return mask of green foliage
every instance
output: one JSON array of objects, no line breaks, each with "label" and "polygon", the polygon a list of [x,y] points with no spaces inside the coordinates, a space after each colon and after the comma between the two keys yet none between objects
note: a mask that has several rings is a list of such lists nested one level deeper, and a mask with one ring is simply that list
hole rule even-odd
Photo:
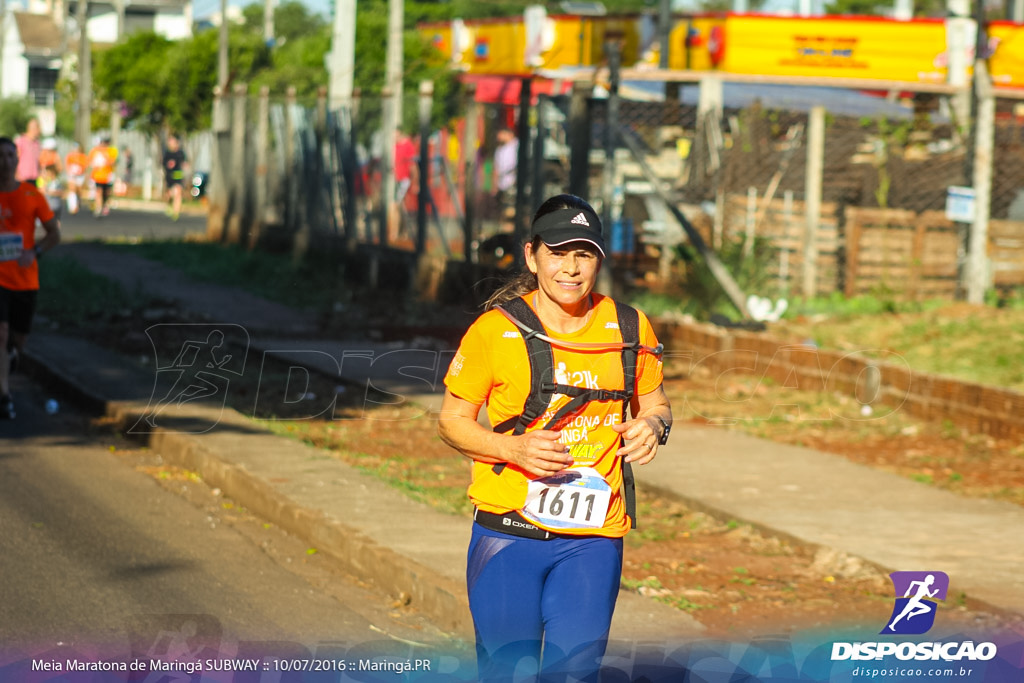
[{"label": "green foliage", "polygon": [[[769,267],[777,261],[777,248],[764,238],[755,238],[748,254],[742,240],[726,240],[717,255],[744,293],[773,297],[777,288],[771,279]],[[685,243],[676,248],[685,265],[685,280],[683,288],[688,300],[687,311],[700,318],[706,318],[714,313],[735,317],[736,311],[725,291],[703,259],[692,245]]]},{"label": "green foliage", "polygon": [[[299,40],[307,36],[329,29],[329,25],[323,17],[310,11],[306,6],[295,0],[286,0],[275,8],[273,15],[275,46],[282,47],[292,41]],[[260,2],[247,5],[243,10],[244,25],[247,32],[256,35],[262,35],[263,31],[264,13],[265,4]]]},{"label": "green foliage", "polygon": [[[167,128],[186,132],[210,126],[214,89],[217,84],[219,31],[209,29],[183,41],[170,41],[152,32],[135,33],[119,45],[94,55],[94,80],[97,101],[124,102],[126,110],[125,123],[151,133]],[[293,85],[300,101],[311,102],[318,90],[328,84],[324,58],[331,48],[330,23],[295,0],[289,0],[276,9],[274,16],[276,44],[272,49],[263,42],[263,3],[255,3],[244,8],[244,25],[230,27],[229,69],[231,83],[247,83],[252,93],[262,86],[268,87],[273,97],[279,97]],[[446,66],[442,57],[412,28],[419,19],[448,19],[449,6],[433,3],[407,4],[404,39],[404,81],[407,96],[415,93],[421,80],[434,81],[436,108],[431,125],[441,127],[455,116],[458,103],[456,77]],[[372,96],[380,92],[384,79],[387,32],[387,4],[379,1],[360,4],[357,16],[355,84],[367,97],[363,111],[364,128],[373,129],[379,117],[379,102]],[[404,129],[416,129],[416,107],[404,107]]]},{"label": "green foliage", "polygon": [[827,296],[806,299],[798,298],[790,299],[788,308],[783,317],[787,319],[825,314],[837,318],[849,318],[863,316],[870,316],[891,313],[913,313],[934,310],[948,304],[948,301],[936,300],[913,301],[897,298],[892,291],[879,288],[872,293],[846,297],[840,292],[834,292]]},{"label": "green foliage", "polygon": [[26,125],[33,116],[33,102],[27,98],[7,98],[0,101],[0,135],[13,138],[25,130]]},{"label": "green foliage", "polygon": [[[876,0],[835,0],[825,6],[826,13],[833,15],[864,16],[873,16],[887,14],[891,8],[892,4],[888,2],[880,2]],[[913,6],[913,17],[941,17],[945,15],[946,7],[944,0],[915,0]]]}]

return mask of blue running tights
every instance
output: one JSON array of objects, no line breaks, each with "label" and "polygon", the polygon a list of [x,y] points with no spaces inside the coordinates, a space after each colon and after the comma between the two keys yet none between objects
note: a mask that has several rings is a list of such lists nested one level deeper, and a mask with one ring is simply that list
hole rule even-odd
[{"label": "blue running tights", "polygon": [[474,523],[467,564],[468,595],[475,628],[479,675],[481,681],[532,681],[539,675],[539,681],[597,681],[601,657],[606,649],[610,624],[620,583],[623,544],[621,538],[588,537],[539,540],[517,537],[486,529]]}]

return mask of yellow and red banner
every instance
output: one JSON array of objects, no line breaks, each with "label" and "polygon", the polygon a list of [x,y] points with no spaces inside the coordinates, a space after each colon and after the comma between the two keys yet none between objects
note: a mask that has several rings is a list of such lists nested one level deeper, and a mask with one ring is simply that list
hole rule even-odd
[{"label": "yellow and red banner", "polygon": [[[942,19],[917,19],[906,21],[868,17],[785,17],[770,15],[729,13],[678,17],[669,35],[669,68],[679,70],[716,70],[726,73],[805,78],[849,78],[926,83],[948,83],[950,31],[961,30],[965,64],[973,65],[975,36],[973,21],[956,29]],[[540,15],[527,24],[521,16],[420,26],[420,32],[447,56],[454,67],[472,74],[527,75],[537,70],[603,65],[605,40],[616,37],[622,47],[622,66],[657,66],[660,48],[650,18],[637,15],[612,16]],[[990,69],[995,84],[1004,87],[1024,87],[1024,25],[994,21],[988,26]]]},{"label": "yellow and red banner", "polygon": [[868,18],[834,17],[792,18],[757,15],[731,15],[727,19],[725,55],[720,67],[724,72],[781,76],[855,78],[919,82],[945,82],[947,77],[945,53],[946,49],[946,29],[942,20],[898,21]]}]

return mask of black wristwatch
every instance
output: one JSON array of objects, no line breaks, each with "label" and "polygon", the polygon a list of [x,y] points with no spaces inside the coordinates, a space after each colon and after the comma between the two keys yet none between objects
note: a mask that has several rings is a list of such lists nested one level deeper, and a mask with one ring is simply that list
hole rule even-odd
[{"label": "black wristwatch", "polygon": [[671,424],[669,423],[659,416],[654,416],[660,421],[663,427],[663,431],[658,441],[659,445],[666,445],[671,429]]}]

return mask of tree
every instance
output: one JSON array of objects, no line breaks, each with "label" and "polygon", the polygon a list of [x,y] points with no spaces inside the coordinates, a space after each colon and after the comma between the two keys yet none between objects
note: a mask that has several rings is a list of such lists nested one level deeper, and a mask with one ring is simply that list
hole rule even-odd
[{"label": "tree", "polygon": [[[125,42],[94,55],[94,83],[99,99],[109,102],[124,103],[124,123],[134,123],[143,130],[153,133],[165,127],[181,131],[196,130],[208,126],[212,109],[213,90],[217,83],[217,31],[205,31],[190,39],[176,42],[170,41],[152,32],[142,32],[131,35]],[[239,29],[231,31],[230,69],[232,81],[246,81],[269,64],[267,50],[259,38]]]},{"label": "tree", "polygon": [[30,99],[17,97],[0,100],[0,135],[13,138],[25,130],[28,122],[34,115],[34,104]]},{"label": "tree", "polygon": [[139,120],[143,127],[158,125],[164,117],[166,93],[159,85],[164,82],[168,54],[172,46],[171,41],[153,32],[140,32],[134,34],[122,43],[108,50],[93,53],[93,82],[98,101],[123,102],[128,106],[126,121]]},{"label": "tree", "polygon": [[[275,47],[281,47],[292,41],[310,36],[317,35],[330,28],[323,16],[310,12],[305,5],[295,0],[286,0],[275,8],[273,15],[274,27]],[[261,3],[253,3],[243,7],[244,26],[248,32],[259,35],[263,34],[264,13],[265,5]]]}]

